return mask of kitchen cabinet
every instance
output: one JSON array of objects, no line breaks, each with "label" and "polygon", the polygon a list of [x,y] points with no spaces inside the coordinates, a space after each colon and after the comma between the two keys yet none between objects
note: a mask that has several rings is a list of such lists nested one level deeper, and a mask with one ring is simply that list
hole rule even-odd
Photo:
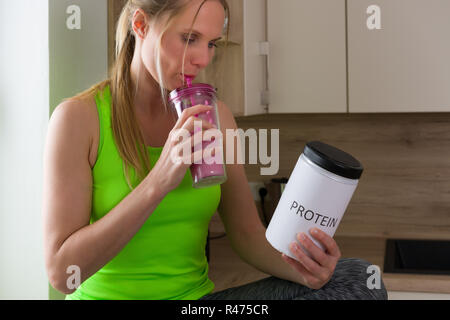
[{"label": "kitchen cabinet", "polygon": [[343,113],[347,112],[346,67],[345,0],[285,0],[281,1],[269,0],[229,0],[231,11],[231,25],[242,25],[242,29],[233,28],[231,38],[242,39],[242,43],[236,44],[232,43],[227,49],[221,48],[216,51],[216,57],[207,70],[204,81],[216,84],[219,89],[219,97],[226,102],[236,117],[267,113]]},{"label": "kitchen cabinet", "polygon": [[218,97],[227,104],[235,116],[244,116],[266,113],[267,104],[263,97],[267,87],[267,58],[261,51],[261,46],[266,40],[266,0],[228,0],[231,15],[229,41],[226,47],[224,41],[220,42],[212,62],[198,77],[196,82],[205,82],[214,85],[218,90]]},{"label": "kitchen cabinet", "polygon": [[[222,96],[236,115],[248,115],[262,113],[347,113],[406,112],[450,112],[450,38],[445,36],[450,27],[450,2],[446,0],[346,0],[258,0],[245,1],[237,0],[230,3],[243,2],[242,10],[243,40],[239,47],[232,48],[229,53],[225,73],[217,72],[217,65],[213,65],[209,72],[217,77],[223,77]],[[257,53],[259,42],[268,42],[267,62]],[[377,7],[380,29],[369,28],[368,24],[374,17],[373,5]],[[252,37],[248,35],[251,28],[266,28],[266,37]],[[257,15],[265,15],[262,20]],[[259,99],[261,104],[255,103]]]},{"label": "kitchen cabinet", "polygon": [[[348,41],[349,81],[349,112],[427,112],[450,111],[450,38],[447,33],[450,28],[450,0],[398,0],[394,1],[386,0],[348,0]],[[372,5],[377,5],[379,9],[380,29],[369,30],[366,23],[371,14],[367,14],[367,8]]]},{"label": "kitchen cabinet", "polygon": [[[450,27],[450,0],[282,0],[228,0],[231,13],[229,42],[227,48],[221,41],[212,62],[195,81],[210,83],[218,89],[218,98],[226,103],[236,117],[269,113],[348,113],[403,112],[450,112],[450,38],[444,36]],[[379,8],[378,17],[381,29],[367,27],[373,16],[372,6]],[[114,1],[119,7],[123,0],[109,0],[110,6]]]},{"label": "kitchen cabinet", "polygon": [[267,0],[267,13],[268,40],[270,48],[269,59],[268,85],[270,100],[269,113],[347,113],[346,78],[346,40],[345,17],[345,0],[285,0],[281,1]]},{"label": "kitchen cabinet", "polygon": [[219,98],[229,106],[235,116],[246,116],[267,113],[280,113],[327,112],[340,113],[347,112],[345,26],[345,0],[339,0],[285,0],[281,1],[267,0],[229,0],[231,15],[231,24],[230,39],[243,39],[240,43],[231,42],[226,49],[222,47],[217,49],[215,58],[206,71],[203,81],[213,83],[219,90]]}]

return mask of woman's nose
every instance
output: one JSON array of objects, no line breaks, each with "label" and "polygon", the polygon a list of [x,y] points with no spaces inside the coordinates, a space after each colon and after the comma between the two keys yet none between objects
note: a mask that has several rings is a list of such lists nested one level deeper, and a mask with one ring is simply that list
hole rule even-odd
[{"label": "woman's nose", "polygon": [[192,64],[196,65],[198,68],[202,69],[207,67],[210,62],[212,54],[212,50],[207,47],[206,49],[202,47],[197,50],[193,53],[192,60]]}]

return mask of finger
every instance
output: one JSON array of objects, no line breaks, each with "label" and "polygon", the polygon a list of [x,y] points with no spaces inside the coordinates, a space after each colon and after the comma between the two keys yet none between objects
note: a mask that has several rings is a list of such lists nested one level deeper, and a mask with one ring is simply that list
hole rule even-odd
[{"label": "finger", "polygon": [[300,273],[300,274],[303,279],[304,284],[308,286],[311,286],[316,283],[318,279],[317,279],[299,262],[283,253],[282,256],[283,260],[287,263],[295,270]]},{"label": "finger", "polygon": [[319,247],[304,233],[300,233],[298,234],[297,235],[297,239],[304,248],[311,254],[312,258],[322,266],[325,267],[331,267],[333,263],[332,259]]},{"label": "finger", "polygon": [[[191,153],[198,150],[205,151],[206,146],[213,143],[218,143],[215,141],[211,142],[209,138],[206,138],[204,134],[199,131],[192,136],[188,131],[182,128],[175,130],[170,138],[172,141],[172,145],[175,150],[175,158],[187,156],[188,160],[191,156]],[[213,155],[215,154],[213,151]]]},{"label": "finger", "polygon": [[214,129],[216,128],[214,124],[212,124],[207,121],[198,118],[192,117],[190,117],[183,125],[181,128],[186,130],[192,134],[193,134],[200,131],[205,131],[210,129]]},{"label": "finger", "polygon": [[183,111],[179,117],[179,118],[174,127],[174,129],[178,129],[182,127],[183,127],[184,123],[191,117],[196,117],[194,116],[204,112],[210,111],[214,108],[213,106],[197,105],[198,106],[191,107],[184,110]]},{"label": "finger", "polygon": [[192,152],[196,151],[200,149],[203,149],[203,153],[204,152],[208,151],[213,157],[215,155],[216,147],[220,147],[216,140],[211,142],[209,139],[205,139],[201,132],[197,132],[192,138],[192,149],[191,147]]},{"label": "finger", "polygon": [[198,118],[199,115],[213,110],[213,106],[199,105],[195,105],[197,106],[187,108],[182,111],[182,112],[179,116],[178,122],[181,122],[181,125],[189,118],[193,116],[194,117]]},{"label": "finger", "polygon": [[326,273],[326,270],[316,262],[306,255],[303,250],[296,242],[290,244],[290,249],[293,254],[298,258],[303,266],[312,274],[316,277],[318,277]]},{"label": "finger", "polygon": [[184,129],[180,128],[178,129],[173,129],[170,133],[168,139],[171,145],[171,146],[175,146],[185,141],[190,141],[191,137],[192,136],[190,132]]},{"label": "finger", "polygon": [[201,149],[199,150],[198,150],[192,153],[191,158],[191,162],[193,165],[196,161],[197,159],[197,162],[202,161],[203,163],[203,150]]},{"label": "finger", "polygon": [[[218,157],[220,157],[221,153],[221,150],[216,150],[215,142],[211,142],[206,140],[203,138],[199,137],[197,141],[193,140],[192,152],[196,152],[198,151],[202,152],[202,161],[207,164],[222,164],[223,159],[217,158],[216,157],[216,153]],[[202,133],[197,133],[198,136]],[[197,142],[196,144],[194,143]]]},{"label": "finger", "polygon": [[223,139],[220,130],[214,127],[212,128],[208,128],[205,130],[200,130],[200,127],[194,127],[194,132],[193,136],[196,140],[194,141],[198,141],[202,140],[206,142],[214,143],[214,146],[219,146],[223,144]]},{"label": "finger", "polygon": [[341,257],[341,253],[338,246],[336,242],[333,238],[323,231],[317,228],[314,228],[310,230],[311,237],[312,236],[313,237],[321,243],[329,254],[335,258],[339,259]]},{"label": "finger", "polygon": [[[200,163],[200,161],[203,161],[203,150],[200,143],[196,145],[198,146],[194,148],[193,143],[193,137],[191,137],[191,139],[184,141],[179,145],[180,151],[180,156],[182,159],[183,163],[187,165],[191,165],[195,163]],[[195,134],[198,136],[201,135],[200,131],[199,133]]]},{"label": "finger", "polygon": [[189,139],[185,139],[179,143],[174,145],[171,150],[171,154],[170,154],[172,162],[179,165],[181,164],[190,165],[191,163],[190,161],[192,152],[191,149],[191,140]]},{"label": "finger", "polygon": [[196,131],[191,137],[191,141],[194,149],[195,148],[199,148],[203,143],[203,136],[204,136],[202,131]]}]

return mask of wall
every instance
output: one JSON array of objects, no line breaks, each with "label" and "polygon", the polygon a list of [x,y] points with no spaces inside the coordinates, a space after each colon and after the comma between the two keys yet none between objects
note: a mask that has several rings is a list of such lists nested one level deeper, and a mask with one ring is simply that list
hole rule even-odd
[{"label": "wall", "polygon": [[[50,70],[50,114],[59,103],[65,98],[71,97],[97,83],[106,79],[108,74],[108,0],[49,0]],[[78,5],[81,11],[81,22],[80,29],[67,29],[66,20],[72,15],[65,12],[70,5]],[[64,295],[55,290],[49,284],[49,299],[64,299]]]},{"label": "wall", "polygon": [[45,134],[49,116],[48,27],[48,2],[43,0],[17,0],[13,1],[0,1],[0,133],[0,269],[0,299],[47,299],[48,285],[44,264],[42,245],[41,216],[40,212],[42,189],[42,159]]},{"label": "wall", "polygon": [[[449,227],[450,215],[450,113],[418,113],[384,114],[373,114],[277,114],[237,118],[238,126],[243,129],[252,128],[280,129],[280,169],[276,177],[289,177],[307,141],[319,140],[337,147],[351,154],[361,161],[365,169],[357,189],[336,235],[349,236],[403,238],[450,239]],[[245,165],[248,181],[267,181],[275,176],[260,176],[260,165]]]},{"label": "wall", "polygon": [[[0,299],[43,299],[64,297],[49,287],[44,261],[41,211],[43,178],[43,153],[48,121],[52,110],[65,98],[70,97],[107,77],[108,67],[108,42],[107,31],[108,23],[107,0],[17,0],[0,2],[0,71],[0,170],[1,181],[0,186]],[[81,10],[81,29],[69,30],[66,26],[66,21],[72,14],[66,10],[71,5],[78,5]]]}]

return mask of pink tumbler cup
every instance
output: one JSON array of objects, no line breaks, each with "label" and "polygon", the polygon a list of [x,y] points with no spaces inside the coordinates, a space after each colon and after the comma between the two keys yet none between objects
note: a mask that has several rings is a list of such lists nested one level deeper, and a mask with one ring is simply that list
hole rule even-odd
[{"label": "pink tumbler cup", "polygon": [[[217,108],[217,100],[215,88],[207,84],[191,84],[192,79],[186,77],[187,83],[186,87],[176,89],[171,92],[169,102],[176,111],[179,118],[183,110],[198,105],[208,105],[213,106],[213,110],[196,115],[198,118],[215,125],[220,132],[220,125]],[[211,141],[204,141],[200,144],[194,147],[194,152],[202,148],[204,155],[208,145],[211,151],[214,146],[219,146],[216,150],[220,149],[220,154],[215,154],[214,158],[215,160],[202,158],[200,163],[196,162],[191,165],[190,169],[194,188],[204,188],[224,183],[227,179],[223,157],[223,144],[221,139],[217,140]]]}]

